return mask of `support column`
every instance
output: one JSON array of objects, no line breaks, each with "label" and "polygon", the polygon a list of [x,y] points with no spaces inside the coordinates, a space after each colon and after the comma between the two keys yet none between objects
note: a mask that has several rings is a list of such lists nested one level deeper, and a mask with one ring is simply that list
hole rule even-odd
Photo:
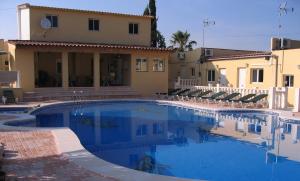
[{"label": "support column", "polygon": [[64,89],[68,89],[69,85],[69,76],[68,61],[68,52],[63,52],[62,55],[62,85]]},{"label": "support column", "polygon": [[100,54],[99,52],[95,52],[94,54],[93,63],[93,68],[94,72],[93,77],[94,87],[95,89],[99,89],[100,87]]},{"label": "support column", "polygon": [[268,102],[269,100],[269,109],[275,109],[276,105],[275,104],[275,97],[276,99],[275,94],[276,88],[275,87],[271,87],[269,90],[268,94],[270,95],[268,95],[269,99]]},{"label": "support column", "polygon": [[292,111],[296,112],[300,112],[300,88],[295,88],[295,97],[294,106],[294,110]]}]

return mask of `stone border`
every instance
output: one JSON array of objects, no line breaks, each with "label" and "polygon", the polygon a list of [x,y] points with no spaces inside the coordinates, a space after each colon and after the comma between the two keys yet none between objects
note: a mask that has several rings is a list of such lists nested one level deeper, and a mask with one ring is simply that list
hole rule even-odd
[{"label": "stone border", "polygon": [[[188,179],[152,174],[148,173],[131,169],[108,162],[101,159],[95,156],[89,152],[83,147],[75,133],[70,129],[65,127],[61,128],[49,128],[29,127],[25,127],[9,126],[5,124],[9,122],[32,121],[36,117],[30,114],[53,106],[62,105],[69,105],[74,103],[74,101],[64,101],[62,102],[57,102],[41,104],[35,108],[27,114],[0,114],[0,115],[13,116],[13,118],[4,121],[0,121],[0,130],[17,131],[27,131],[46,130],[51,131],[55,138],[56,145],[59,152],[64,155],[72,162],[90,171],[100,174],[110,176],[117,179],[124,181],[141,181],[139,180],[148,181],[158,180],[163,181],[189,181],[193,179]],[[204,107],[200,105],[192,105],[187,102],[171,101],[143,99],[110,99],[106,100],[92,100],[80,101],[84,103],[103,102],[126,101],[149,102],[156,102],[161,104],[165,104],[174,106],[178,106],[183,108],[188,109],[215,111],[259,111],[269,113],[276,113],[280,116],[283,111],[273,111],[265,109],[232,108],[210,108]],[[280,117],[284,119],[289,119],[298,120],[297,118]]]}]

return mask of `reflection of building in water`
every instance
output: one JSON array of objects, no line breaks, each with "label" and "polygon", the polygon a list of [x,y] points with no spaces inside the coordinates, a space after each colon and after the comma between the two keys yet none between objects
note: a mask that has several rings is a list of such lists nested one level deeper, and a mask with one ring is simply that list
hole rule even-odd
[{"label": "reflection of building in water", "polygon": [[[160,111],[160,119],[153,120],[149,119],[137,118],[135,112],[127,111],[119,111],[117,115],[110,111],[97,111],[95,116],[94,137],[94,143],[89,146],[83,143],[92,153],[111,162],[137,169],[146,169],[147,172],[150,167],[148,164],[155,163],[155,159],[156,145],[161,145],[172,144],[168,139],[167,130],[168,132],[168,112]],[[149,156],[153,159],[151,162],[147,162]],[[143,167],[149,166],[147,169]]]},{"label": "reflection of building in water", "polygon": [[274,156],[278,156],[287,157],[292,160],[300,161],[300,142],[299,144],[300,136],[300,121],[287,121],[278,119],[278,116],[265,114],[260,117],[251,117],[243,116],[243,118],[227,114],[217,114],[216,119],[217,125],[218,123],[217,129],[212,129],[210,133],[233,137],[245,141],[262,145],[267,147],[268,151],[267,156],[273,155]]}]

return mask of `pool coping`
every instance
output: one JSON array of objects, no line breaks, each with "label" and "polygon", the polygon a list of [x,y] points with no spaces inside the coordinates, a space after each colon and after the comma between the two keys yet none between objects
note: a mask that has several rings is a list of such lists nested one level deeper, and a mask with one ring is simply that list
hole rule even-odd
[{"label": "pool coping", "polygon": [[[25,114],[11,114],[5,113],[0,115],[15,116],[11,118],[6,120],[0,121],[0,130],[17,131],[51,131],[55,138],[56,146],[59,152],[68,158],[72,162],[81,167],[90,171],[100,174],[110,176],[117,179],[127,181],[137,181],[141,180],[146,181],[158,180],[165,181],[190,181],[196,179],[188,179],[147,173],[131,169],[111,163],[97,157],[85,149],[80,142],[79,138],[76,135],[71,129],[66,127],[59,128],[55,128],[21,127],[4,125],[9,122],[14,122],[27,121],[35,119],[35,116],[30,114],[32,113],[52,106],[61,105],[68,105],[72,103],[74,104],[74,101],[58,101],[60,102],[43,103],[39,105],[34,107],[32,110]],[[297,118],[281,117],[281,111],[265,109],[234,108],[210,108],[199,105],[198,106],[194,105],[188,104],[188,102],[181,102],[161,100],[141,99],[108,99],[106,100],[90,100],[82,101],[82,103],[104,102],[125,101],[150,102],[154,102],[176,106],[183,108],[189,109],[200,110],[206,110],[214,112],[219,111],[237,111],[241,110],[254,111],[258,111],[270,113],[277,113],[281,119],[289,119],[298,120]]]}]

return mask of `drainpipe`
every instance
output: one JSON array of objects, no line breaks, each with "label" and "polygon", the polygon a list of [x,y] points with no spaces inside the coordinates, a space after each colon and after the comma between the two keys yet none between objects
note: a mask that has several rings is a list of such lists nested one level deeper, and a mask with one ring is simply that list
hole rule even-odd
[{"label": "drainpipe", "polygon": [[275,87],[279,86],[278,85],[278,57],[276,57],[275,60]]},{"label": "drainpipe", "polygon": [[279,67],[278,59],[279,59],[277,55],[272,55],[272,60],[275,59],[275,76],[274,74],[275,78],[275,83],[274,87],[277,87],[278,85],[278,72],[279,68],[278,65]]}]

